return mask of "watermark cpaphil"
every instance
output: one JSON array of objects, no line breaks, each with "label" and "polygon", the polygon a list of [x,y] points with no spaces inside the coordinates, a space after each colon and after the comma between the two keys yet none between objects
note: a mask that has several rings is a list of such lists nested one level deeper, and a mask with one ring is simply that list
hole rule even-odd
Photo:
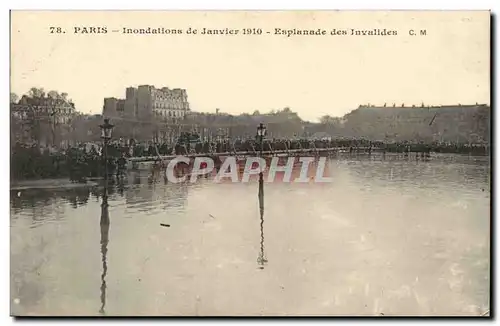
[{"label": "watermark cpaphil", "polygon": [[256,157],[250,157],[240,158],[233,156],[228,156],[221,160],[214,161],[212,157],[197,157],[193,159],[185,156],[178,156],[168,162],[165,175],[168,181],[174,183],[181,183],[188,182],[193,183],[197,182],[200,177],[211,178],[213,182],[219,183],[228,181],[233,182],[241,182],[246,183],[253,179],[263,178],[265,182],[306,183],[312,182],[321,183],[333,182],[333,178],[329,177],[328,161],[326,157],[274,157],[270,158]]}]

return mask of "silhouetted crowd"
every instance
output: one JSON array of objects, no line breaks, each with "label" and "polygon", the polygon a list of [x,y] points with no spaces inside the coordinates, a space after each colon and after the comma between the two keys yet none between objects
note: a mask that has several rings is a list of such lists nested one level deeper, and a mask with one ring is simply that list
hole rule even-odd
[{"label": "silhouetted crowd", "polygon": [[[11,179],[26,179],[68,177],[74,182],[82,181],[88,178],[97,178],[102,177],[107,173],[108,177],[124,175],[127,167],[127,159],[131,157],[156,157],[174,155],[228,153],[228,154],[241,152],[252,153],[257,153],[261,150],[268,152],[307,149],[307,150],[335,148],[344,153],[356,154],[360,152],[371,153],[373,149],[385,153],[415,153],[429,157],[431,152],[482,155],[489,155],[490,146],[469,144],[440,143],[436,142],[431,144],[403,142],[395,143],[386,143],[379,141],[344,139],[327,139],[319,140],[297,139],[264,139],[261,143],[260,138],[210,141],[201,141],[198,135],[191,133],[182,133],[176,144],[145,142],[114,140],[109,143],[105,150],[102,144],[79,144],[64,150],[52,148],[44,148],[18,143],[11,150]],[[103,161],[106,155],[108,161]]]}]

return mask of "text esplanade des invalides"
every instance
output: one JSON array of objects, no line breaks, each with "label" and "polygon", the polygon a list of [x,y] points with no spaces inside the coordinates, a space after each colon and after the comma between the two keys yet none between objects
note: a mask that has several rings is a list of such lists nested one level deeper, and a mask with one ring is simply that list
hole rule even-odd
[{"label": "text esplanade des invalides", "polygon": [[311,35],[323,35],[346,36],[397,36],[397,30],[391,30],[375,28],[376,29],[339,29],[335,28],[330,30],[322,29],[290,29],[274,28],[274,35],[285,35],[288,37],[292,36]]}]

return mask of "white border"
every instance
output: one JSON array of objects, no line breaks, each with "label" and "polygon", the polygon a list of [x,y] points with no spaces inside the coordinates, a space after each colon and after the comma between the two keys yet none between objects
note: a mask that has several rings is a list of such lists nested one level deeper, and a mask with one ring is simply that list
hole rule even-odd
[{"label": "white border", "polygon": [[24,0],[13,1],[9,7],[13,9],[61,9],[59,10],[80,9],[95,10],[100,9],[109,10],[113,9],[126,10],[130,10],[181,9],[185,10],[192,9],[206,9],[211,10],[220,9],[224,10],[231,9],[237,10],[254,9],[270,10],[277,9],[289,10],[298,9],[306,9],[315,10],[328,9],[361,10],[404,9],[409,10],[413,9],[428,10],[462,10],[466,9],[475,10],[481,10],[490,9],[495,7],[495,1],[489,0],[477,0],[471,1],[457,0],[451,1],[435,0],[379,1],[375,2],[359,0],[341,1],[310,0],[306,1],[294,0],[261,0],[221,1],[213,1],[210,3],[198,0],[191,0],[162,2],[151,0],[134,1],[128,0],[120,1],[119,6],[117,2],[109,1],[72,1],[70,6],[67,2],[54,0],[44,1],[44,5],[40,5],[40,2],[33,0],[30,1]]},{"label": "white border", "polygon": [[[35,0],[26,1],[19,1],[2,1],[0,5],[2,9],[2,30],[1,34],[3,49],[9,49],[9,9],[48,9],[68,10],[81,9],[85,10],[138,9],[146,10],[163,9],[212,9],[234,9],[238,10],[251,9],[271,10],[276,9],[307,9],[311,10],[326,9],[379,10],[387,9],[410,10],[480,10],[491,9],[493,13],[500,13],[500,0],[476,0],[472,1],[456,0],[450,1],[436,0],[378,1],[374,2],[357,0],[332,1],[312,0],[303,1],[291,0],[252,0],[205,2],[201,0],[181,0],[165,2],[146,0],[123,0],[114,2],[101,0],[70,1],[54,0],[48,0],[43,3]],[[1,200],[2,209],[7,215],[3,217],[2,256],[8,262],[10,257],[9,246],[10,218],[8,193],[9,173],[9,159],[7,155],[9,151],[9,128],[8,109],[4,107],[3,113],[6,117],[0,121],[5,141],[0,142],[2,147],[0,152],[5,154],[5,158],[1,162],[2,173],[0,173],[1,180],[4,185]],[[0,306],[2,310],[2,325],[14,323],[10,317],[9,272],[9,264],[7,263],[1,270],[1,278],[3,286]],[[7,107],[9,92],[9,76],[3,73],[2,102]],[[3,50],[2,55],[2,71],[9,72],[9,50]],[[337,323],[344,324],[357,322],[353,320],[332,320]],[[430,325],[437,324],[439,321],[420,320]],[[89,324],[96,321],[82,320],[80,324]],[[495,32],[495,43],[498,43],[498,32]],[[498,223],[494,234],[499,236]],[[498,94],[498,83],[493,91]],[[493,144],[499,144],[496,136]],[[24,323],[28,325],[36,322],[33,321]],[[67,324],[71,321],[65,321],[60,324]],[[262,319],[254,322],[263,323]],[[185,321],[184,323],[191,323],[194,321]],[[148,321],[141,321],[138,323],[145,323]],[[496,312],[500,313],[497,306]],[[175,321],[166,321],[170,323]]]}]

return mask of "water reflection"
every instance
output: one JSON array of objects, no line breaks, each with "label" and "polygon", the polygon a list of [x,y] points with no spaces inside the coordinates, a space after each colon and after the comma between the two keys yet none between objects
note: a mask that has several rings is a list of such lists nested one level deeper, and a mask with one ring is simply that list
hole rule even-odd
[{"label": "water reflection", "polygon": [[15,213],[18,213],[21,209],[29,207],[52,207],[58,197],[63,199],[70,203],[73,208],[87,204],[90,196],[90,189],[83,189],[47,190],[14,190],[10,192],[10,197],[11,207]]},{"label": "water reflection", "polygon": [[124,197],[125,193],[124,194],[125,186],[124,182],[121,178],[121,181],[120,179],[117,185],[117,189],[118,193],[121,197]]},{"label": "water reflection", "polygon": [[76,209],[80,206],[83,206],[87,204],[90,196],[90,190],[87,188],[83,188],[79,189],[73,189],[73,191],[69,191],[69,192],[62,195],[62,198],[68,200],[66,201],[70,202],[72,207]]},{"label": "water reflection", "polygon": [[264,184],[262,172],[259,176],[259,185],[258,198],[259,202],[260,222],[260,251],[259,256],[257,261],[260,269],[264,269],[264,265],[268,262],[266,258],[265,259],[264,246]]},{"label": "water reflection", "polygon": [[108,201],[107,190],[105,187],[104,192],[103,201],[101,207],[101,215],[100,224],[101,238],[100,242],[101,246],[102,264],[101,285],[100,290],[101,294],[100,298],[101,302],[100,314],[105,314],[106,294],[106,283],[105,278],[107,274],[107,248],[109,241],[109,233],[110,223],[108,207]]},{"label": "water reflection", "polygon": [[[44,221],[64,218],[68,210],[77,210],[84,206],[88,206],[92,202],[101,202],[104,195],[104,186],[89,186],[70,189],[30,189],[18,191],[13,189],[10,193],[11,215],[13,221],[24,215],[30,216],[34,227]],[[105,191],[109,202],[116,202],[116,207],[124,206],[130,209],[129,213],[136,211],[145,212],[149,214],[172,208],[183,209],[186,203],[189,190],[193,185],[188,182],[177,184],[169,183],[151,184],[146,177],[134,173],[128,180],[121,179],[115,182],[109,181]]]},{"label": "water reflection", "polygon": [[[268,217],[264,224],[264,182],[216,184],[205,180],[196,183],[164,184],[163,179],[150,188],[146,179],[133,172],[125,179],[109,186],[106,197],[102,186],[88,189],[12,193],[11,236],[11,288],[12,314],[21,315],[271,315],[276,313],[310,315],[354,314],[385,315],[481,314],[489,308],[489,166],[481,162],[474,164],[466,157],[435,157],[430,162],[393,160],[388,154],[385,161],[374,159],[334,159],[329,166],[334,182],[325,184],[308,183],[304,184],[266,183],[266,213]],[[113,246],[109,247],[110,213],[114,215]],[[259,213],[256,213],[255,186],[258,186]],[[160,227],[161,223],[172,224],[170,229]],[[274,261],[271,265],[265,257],[269,254]],[[100,219],[99,231],[95,220],[98,215]],[[108,255],[112,261],[109,269]]]}]

